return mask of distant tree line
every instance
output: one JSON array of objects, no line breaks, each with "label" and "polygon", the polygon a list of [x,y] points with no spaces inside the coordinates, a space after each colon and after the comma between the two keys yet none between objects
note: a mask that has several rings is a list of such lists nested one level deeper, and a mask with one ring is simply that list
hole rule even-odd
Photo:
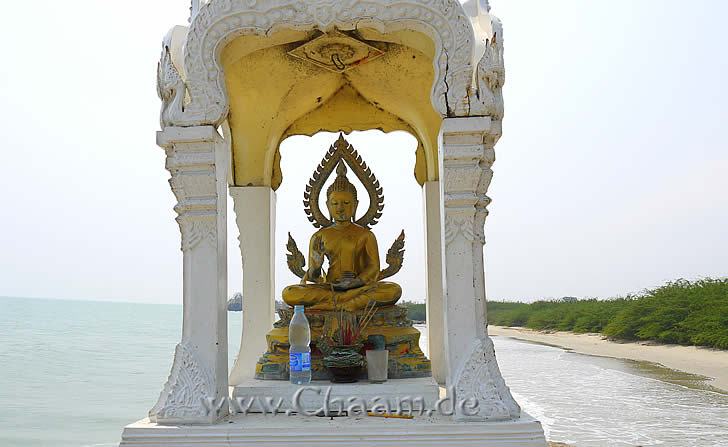
[{"label": "distant tree line", "polygon": [[407,315],[409,319],[418,322],[426,322],[426,307],[425,303],[420,303],[408,301],[403,301],[398,303],[401,306],[405,307],[407,310]]},{"label": "distant tree line", "polygon": [[531,304],[489,301],[487,305],[489,324],[501,326],[515,326],[541,330],[573,331],[579,333],[601,333],[612,339],[632,341],[647,340],[673,344],[706,346],[721,349],[728,349],[728,278],[718,279],[707,279],[694,281],[680,280],[670,282],[658,288],[637,295],[605,300],[572,298],[548,301],[538,301]]}]

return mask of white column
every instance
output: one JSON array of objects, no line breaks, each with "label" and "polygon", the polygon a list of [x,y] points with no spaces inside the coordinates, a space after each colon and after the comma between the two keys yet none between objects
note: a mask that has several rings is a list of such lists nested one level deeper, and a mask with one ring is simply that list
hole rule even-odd
[{"label": "white column", "polygon": [[224,404],[219,411],[208,411],[210,400],[217,401],[228,396],[227,365],[227,322],[226,305],[227,283],[226,224],[227,154],[222,140],[213,126],[186,127],[168,127],[157,135],[157,144],[165,149],[167,155],[166,166],[171,174],[170,185],[178,201],[175,210],[178,214],[177,221],[180,226],[183,256],[183,323],[182,338],[176,349],[171,372],[157,403],[149,412],[150,421],[161,424],[211,424],[228,414],[228,406]]},{"label": "white column", "polygon": [[505,420],[520,417],[520,409],[504,382],[497,364],[492,342],[487,333],[486,324],[485,289],[483,265],[484,226],[489,199],[486,193],[493,174],[491,168],[495,158],[494,145],[500,135],[500,124],[487,117],[445,118],[441,128],[439,144],[442,199],[445,295],[445,350],[447,354],[447,385],[450,393],[454,390],[457,401],[475,398],[479,404],[477,411],[457,412],[455,418],[459,420]]},{"label": "white column", "polygon": [[257,360],[266,350],[266,334],[272,329],[275,313],[275,214],[276,208],[275,193],[268,185],[259,187],[230,187],[230,193],[233,198],[237,224],[240,234],[239,238],[243,269],[243,326],[240,350],[230,376],[229,381],[231,386],[237,385],[254,376]]},{"label": "white column", "polygon": [[445,353],[443,280],[442,259],[440,181],[428,181],[423,185],[425,242],[426,254],[426,272],[427,276],[426,291],[427,326],[429,347],[428,352],[432,365],[433,376],[439,385],[445,386],[447,374],[447,363]]}]

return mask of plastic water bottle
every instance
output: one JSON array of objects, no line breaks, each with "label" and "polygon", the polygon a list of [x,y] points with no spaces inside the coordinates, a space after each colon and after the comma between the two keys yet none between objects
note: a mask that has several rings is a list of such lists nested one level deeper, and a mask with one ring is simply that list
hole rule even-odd
[{"label": "plastic water bottle", "polygon": [[304,312],[304,306],[297,304],[294,308],[294,314],[289,326],[289,345],[290,343],[289,356],[290,382],[294,384],[306,384],[310,383],[311,379],[310,341],[311,337],[309,324]]}]

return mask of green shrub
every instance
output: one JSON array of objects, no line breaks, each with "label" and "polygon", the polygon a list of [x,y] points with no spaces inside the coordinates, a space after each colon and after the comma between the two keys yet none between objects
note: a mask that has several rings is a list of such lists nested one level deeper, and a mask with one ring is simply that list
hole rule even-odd
[{"label": "green shrub", "polygon": [[696,281],[678,280],[636,296],[604,300],[592,299],[576,300],[572,298],[565,300],[539,301],[530,304],[510,302],[488,302],[488,324],[503,326],[521,326],[539,330],[553,330],[601,333],[613,339],[628,340],[652,340],[664,343],[707,346],[728,350],[728,279],[704,279]]},{"label": "green shrub", "polygon": [[609,337],[630,340],[653,340],[665,343],[708,346],[728,350],[728,279],[706,279],[697,281],[676,280],[654,290],[648,291],[625,307],[605,329],[604,333]]}]

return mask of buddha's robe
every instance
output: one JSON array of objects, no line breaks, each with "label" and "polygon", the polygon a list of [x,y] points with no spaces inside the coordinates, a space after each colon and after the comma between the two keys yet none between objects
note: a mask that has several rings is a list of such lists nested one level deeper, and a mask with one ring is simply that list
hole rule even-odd
[{"label": "buddha's robe", "polygon": [[[282,298],[288,305],[304,305],[312,309],[327,310],[342,308],[348,311],[363,309],[371,300],[381,305],[393,304],[401,297],[402,291],[400,286],[394,283],[379,281],[380,267],[378,247],[376,238],[370,230],[354,223],[343,227],[333,226],[321,229],[312,236],[309,251],[309,269],[305,278],[316,283],[287,286],[283,291]],[[347,272],[352,273],[363,281],[363,286],[343,291],[335,291],[332,285],[340,280]],[[321,273],[321,265],[316,265],[315,257],[320,241],[323,243],[324,254],[329,263],[329,268],[325,275]]]}]

